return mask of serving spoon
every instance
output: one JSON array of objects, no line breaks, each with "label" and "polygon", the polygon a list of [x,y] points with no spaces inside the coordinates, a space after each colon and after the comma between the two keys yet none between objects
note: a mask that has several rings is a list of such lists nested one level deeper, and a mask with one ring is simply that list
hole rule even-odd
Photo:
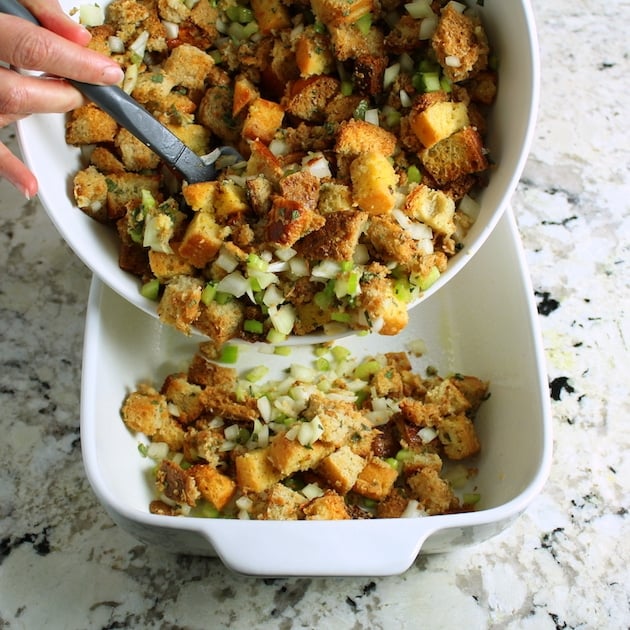
[{"label": "serving spoon", "polygon": [[[215,161],[222,156],[231,156],[236,162],[244,159],[234,147],[223,146],[214,151],[206,158],[200,157],[134,99],[117,86],[102,86],[66,79],[86,97],[109,115],[121,126],[126,129],[161,158],[167,166],[178,171],[188,183],[204,182],[216,179],[218,172]],[[31,12],[15,0],[0,0],[0,12],[24,19],[36,25],[41,25]]]}]

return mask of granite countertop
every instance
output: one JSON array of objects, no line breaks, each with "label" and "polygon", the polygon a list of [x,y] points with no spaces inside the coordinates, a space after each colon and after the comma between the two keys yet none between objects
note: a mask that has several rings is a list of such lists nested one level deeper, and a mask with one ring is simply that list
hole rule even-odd
[{"label": "granite countertop", "polygon": [[[513,201],[537,299],[552,400],[554,457],[550,478],[542,493],[508,529],[486,542],[451,553],[420,557],[404,575],[390,578],[254,579],[231,574],[217,559],[172,556],[142,545],[114,524],[98,502],[85,477],[80,451],[79,406],[83,325],[90,273],[60,239],[37,200],[26,201],[5,181],[0,181],[0,435],[0,628],[248,628],[421,628],[628,628],[630,624],[630,500],[628,360],[628,246],[630,242],[630,152],[625,127],[630,116],[630,96],[627,25],[630,15],[628,0],[588,3],[581,0],[532,1],[539,31],[542,66],[541,108],[532,150]],[[0,139],[17,151],[14,127],[0,130]]]}]

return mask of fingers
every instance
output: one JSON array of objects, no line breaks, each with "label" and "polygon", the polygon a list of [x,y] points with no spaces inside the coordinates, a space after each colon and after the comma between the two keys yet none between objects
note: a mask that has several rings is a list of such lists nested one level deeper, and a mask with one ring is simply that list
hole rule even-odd
[{"label": "fingers", "polygon": [[13,117],[13,119],[32,113],[66,112],[82,105],[84,101],[79,92],[66,82],[58,79],[50,78],[23,76],[16,72],[0,67],[0,114]]},{"label": "fingers", "polygon": [[36,178],[20,160],[8,150],[6,146],[0,143],[0,177],[5,178],[13,184],[27,199],[31,199],[37,193],[38,185]]},{"label": "fingers", "polygon": [[24,20],[0,13],[0,30],[3,34],[0,40],[0,60],[19,68],[42,71],[46,73],[90,83],[106,84],[117,83],[123,79],[123,72],[115,61],[94,51],[84,48],[80,45],[44,28],[36,26]]},{"label": "fingers", "polygon": [[83,26],[76,22],[68,15],[63,10],[56,0],[21,0],[22,4],[32,12],[37,18],[43,26],[64,38],[82,46],[87,45],[91,38],[90,32]]}]

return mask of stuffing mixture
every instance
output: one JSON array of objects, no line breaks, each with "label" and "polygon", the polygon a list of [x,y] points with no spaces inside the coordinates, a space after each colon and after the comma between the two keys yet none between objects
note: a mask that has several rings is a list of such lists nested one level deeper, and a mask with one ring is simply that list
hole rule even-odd
[{"label": "stuffing mixture", "polygon": [[[184,0],[114,0],[103,10],[97,7],[82,12],[93,36],[90,46],[118,60],[126,72],[122,87],[198,154],[214,160],[218,145],[234,146],[245,159],[218,159],[219,179],[191,185],[165,169],[156,155],[92,103],[71,113],[65,134],[68,144],[85,147],[90,163],[73,177],[76,204],[96,220],[112,225],[120,239],[119,267],[140,277],[142,294],[158,301],[159,318],[187,334],[195,327],[218,346],[233,338],[279,342],[288,336],[334,331],[341,327],[395,335],[408,324],[407,306],[444,272],[476,215],[475,192],[485,185],[490,163],[484,140],[487,112],[496,97],[497,75],[485,31],[474,7],[436,0]],[[344,467],[358,469],[360,455],[346,445]],[[193,472],[186,473],[191,488],[203,488],[203,467],[195,484]],[[391,478],[394,468],[377,463],[374,472]],[[310,415],[321,415],[314,400]],[[161,472],[166,484],[171,463]]]},{"label": "stuffing mixture", "polygon": [[351,519],[412,517],[473,510],[480,494],[462,490],[476,471],[470,460],[481,448],[473,420],[481,404],[488,397],[488,384],[475,377],[457,374],[444,378],[429,370],[424,378],[413,371],[406,352],[394,352],[356,360],[344,346],[316,346],[311,365],[291,364],[282,380],[267,380],[267,367],[257,366],[240,375],[234,367],[207,360],[206,352],[212,343],[204,342],[185,372],[170,373],[159,389],[145,383],[127,396],[122,406],[122,419],[130,430],[148,437],[140,442],[139,450],[151,463],[155,481],[155,498],[149,506],[154,514],[276,520]]}]

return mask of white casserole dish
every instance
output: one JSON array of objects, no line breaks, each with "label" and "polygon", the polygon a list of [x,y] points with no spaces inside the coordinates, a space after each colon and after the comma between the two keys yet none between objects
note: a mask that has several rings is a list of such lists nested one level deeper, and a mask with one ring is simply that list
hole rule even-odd
[{"label": "white casserole dish", "polygon": [[[478,8],[499,62],[499,85],[498,96],[488,123],[489,132],[487,143],[496,166],[491,172],[488,186],[479,197],[481,208],[477,220],[465,238],[463,249],[451,259],[448,269],[411,307],[427,298],[444,286],[461,270],[490,234],[506,207],[521,174],[530,146],[539,99],[539,60],[534,19],[528,0],[486,0]],[[81,150],[65,144],[65,115],[32,115],[18,123],[19,140],[25,160],[38,179],[40,187],[40,200],[61,235],[84,263],[106,284],[122,297],[145,312],[157,317],[156,302],[141,296],[139,279],[119,269],[117,238],[112,230],[92,220],[75,206],[72,194],[72,180],[75,173],[83,167]],[[76,6],[75,0],[62,0],[62,4],[67,11]]]},{"label": "white casserole dish", "polygon": [[[480,470],[474,482],[482,496],[476,512],[419,518],[351,521],[245,521],[162,516],[149,513],[152,487],[146,472],[152,464],[137,453],[139,437],[127,431],[119,412],[124,396],[142,380],[159,384],[164,377],[191,359],[199,339],[183,337],[140,312],[94,278],[88,305],[83,362],[81,432],[85,470],[95,492],[115,522],[145,543],[159,545],[169,552],[216,555],[230,568],[241,573],[265,576],[326,575],[376,576],[403,573],[420,553],[440,552],[481,541],[505,529],[540,491],[548,475],[551,459],[551,424],[545,364],[537,322],[537,314],[514,219],[509,211],[472,262],[443,290],[413,311],[408,330],[396,338],[373,336],[347,338],[342,342],[357,356],[376,352],[404,350],[412,339],[424,339],[428,351],[415,365],[421,371],[428,365],[436,366],[442,375],[457,371],[490,380],[491,397],[483,404],[476,421],[483,452],[474,463]],[[246,345],[237,369],[265,363],[277,370],[300,359],[300,347],[288,358],[259,353],[253,345]]]}]

